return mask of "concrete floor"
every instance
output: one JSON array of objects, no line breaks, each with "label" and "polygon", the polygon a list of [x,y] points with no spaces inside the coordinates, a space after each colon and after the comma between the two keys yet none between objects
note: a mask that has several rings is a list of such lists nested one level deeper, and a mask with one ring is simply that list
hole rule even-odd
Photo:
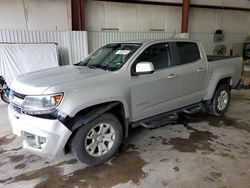
[{"label": "concrete floor", "polygon": [[88,167],[76,161],[71,154],[59,156],[56,160],[51,161],[35,156],[21,148],[21,140],[12,135],[8,120],[6,111],[7,105],[0,103],[0,125],[1,129],[0,136],[0,187],[58,187],[62,186],[67,187],[91,187],[95,188],[104,187],[152,187],[159,188],[163,187],[180,188],[187,188],[191,187],[204,188],[246,188],[250,186],[250,90],[242,90],[240,91],[233,91],[231,106],[225,116],[221,118],[217,118],[201,113],[195,115],[182,117],[177,124],[173,124],[152,130],[146,130],[142,128],[134,129],[130,136],[127,146],[123,147],[118,155],[108,163],[95,167]]}]

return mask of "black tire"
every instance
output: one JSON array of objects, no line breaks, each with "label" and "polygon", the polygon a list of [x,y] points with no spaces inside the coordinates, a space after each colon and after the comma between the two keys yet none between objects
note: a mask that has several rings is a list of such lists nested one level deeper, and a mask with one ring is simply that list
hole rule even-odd
[{"label": "black tire", "polygon": [[[116,153],[120,146],[122,141],[123,131],[122,126],[120,122],[117,118],[117,117],[112,114],[108,113],[105,113],[95,119],[86,125],[83,126],[79,128],[74,136],[73,136],[71,144],[71,150],[76,158],[78,160],[83,163],[90,165],[98,165],[107,161],[108,160]],[[112,126],[115,133],[115,136],[113,144],[107,153],[101,156],[95,157],[97,156],[91,156],[88,152],[86,148],[86,143],[87,135],[89,135],[90,131],[96,126],[101,123],[105,123],[108,124]],[[75,123],[79,123],[80,119]]]},{"label": "black tire", "polygon": [[5,103],[9,103],[9,99],[8,96],[5,95],[3,91],[1,94],[1,98]]},{"label": "black tire", "polygon": [[[211,104],[208,104],[207,107],[207,111],[211,114],[217,116],[222,116],[227,110],[230,103],[231,97],[231,90],[229,85],[228,84],[224,84],[220,86],[216,89],[216,90],[213,97]],[[220,109],[219,110],[218,104],[218,100],[222,92],[226,92],[228,96],[228,99],[226,104],[224,108]]]}]

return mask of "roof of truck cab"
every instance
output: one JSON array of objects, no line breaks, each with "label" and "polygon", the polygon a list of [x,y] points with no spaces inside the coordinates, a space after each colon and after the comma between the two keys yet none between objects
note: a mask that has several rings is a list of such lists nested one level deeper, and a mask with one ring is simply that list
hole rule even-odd
[{"label": "roof of truck cab", "polygon": [[147,39],[133,40],[123,41],[111,42],[114,43],[137,43],[148,44],[158,42],[182,42],[180,41],[187,42],[197,42],[196,40],[192,40],[183,38],[168,38],[164,39]]}]

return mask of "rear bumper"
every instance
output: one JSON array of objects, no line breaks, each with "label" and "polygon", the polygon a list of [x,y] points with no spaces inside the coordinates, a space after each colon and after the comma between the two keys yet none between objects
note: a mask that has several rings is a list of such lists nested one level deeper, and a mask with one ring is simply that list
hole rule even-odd
[{"label": "rear bumper", "polygon": [[36,154],[42,156],[47,157],[52,160],[57,154],[63,153],[64,147],[70,136],[72,132],[64,125],[58,120],[54,120],[44,119],[23,114],[19,115],[19,117],[16,116],[14,111],[9,104],[8,111],[9,115],[9,119],[11,123],[13,134],[23,137],[23,148],[28,150]]},{"label": "rear bumper", "polygon": [[241,88],[242,83],[242,79],[240,79],[235,87],[233,87],[233,89],[240,90]]}]

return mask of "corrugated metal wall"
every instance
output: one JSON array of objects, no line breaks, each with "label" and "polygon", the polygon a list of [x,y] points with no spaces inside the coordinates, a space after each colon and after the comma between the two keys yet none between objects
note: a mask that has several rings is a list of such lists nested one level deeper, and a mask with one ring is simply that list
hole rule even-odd
[{"label": "corrugated metal wall", "polygon": [[[88,53],[107,43],[117,41],[135,40],[144,39],[165,39],[174,36],[174,33],[158,32],[94,32],[72,31],[24,31],[4,30],[0,30],[0,42],[9,43],[58,43],[60,63],[62,65],[70,64],[81,61],[86,57]],[[233,43],[243,43],[247,36],[247,34],[225,34],[225,41],[218,43],[213,43],[213,34],[190,34],[191,39],[199,40],[203,43],[205,50],[207,54],[212,54],[213,50],[216,45],[221,44],[226,45],[227,49],[227,54],[228,56]],[[175,37],[180,37],[180,33],[176,33]]]},{"label": "corrugated metal wall", "polygon": [[101,46],[105,44],[110,42],[121,41],[131,40],[150,39],[164,39],[169,38],[174,36],[176,37],[180,37],[180,34],[169,33],[163,32],[88,32],[88,36],[89,52],[91,52]]},{"label": "corrugated metal wall", "polygon": [[[164,39],[169,38],[174,36],[174,34],[172,33],[158,32],[88,32],[88,36],[89,52],[91,52],[101,46],[107,43],[111,42],[120,41],[130,40],[149,39]],[[219,44],[221,45],[225,45],[227,48],[227,52],[226,56],[230,54],[230,49],[232,49],[232,45],[235,43],[243,43],[247,36],[247,34],[225,34],[224,36],[224,40],[223,42],[215,43],[213,42],[214,34],[201,34],[197,33],[195,34],[190,34],[190,39],[197,40],[201,41],[207,54],[213,54],[213,50],[215,46]],[[176,38],[180,37],[180,33],[175,34]]]},{"label": "corrugated metal wall", "polygon": [[0,43],[56,43],[58,44],[60,64],[62,65],[71,64],[75,62],[77,62],[83,59],[87,56],[88,52],[87,32],[65,31],[26,31],[4,30],[0,30]]},{"label": "corrugated metal wall", "polygon": [[246,38],[249,35],[245,34],[225,34],[224,37],[224,41],[222,42],[217,42],[215,43],[213,42],[214,34],[190,34],[190,39],[198,40],[201,41],[207,54],[213,54],[213,49],[214,49],[216,45],[225,45],[227,49],[227,51],[226,55],[229,55],[230,53],[230,49],[232,49],[233,44],[238,43],[243,43]]}]

